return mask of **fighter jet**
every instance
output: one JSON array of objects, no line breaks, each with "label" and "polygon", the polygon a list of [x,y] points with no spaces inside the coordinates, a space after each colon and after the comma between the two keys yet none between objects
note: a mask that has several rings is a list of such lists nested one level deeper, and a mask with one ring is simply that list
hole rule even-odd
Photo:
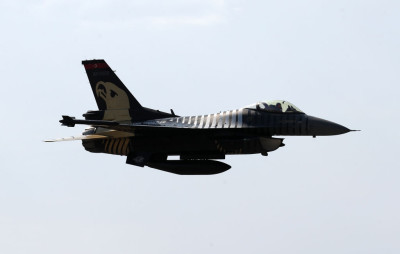
[{"label": "fighter jet", "polygon": [[[192,116],[177,116],[172,109],[170,113],[152,109],[142,106],[130,92],[104,60],[81,61],[86,71],[99,110],[91,110],[83,114],[84,120],[64,115],[60,123],[65,126],[73,127],[77,124],[90,125],[81,135],[75,137],[47,140],[49,142],[72,140],[81,140],[84,147],[87,151],[95,153],[103,153],[126,156],[126,163],[141,167],[148,167],[182,175],[205,175],[222,173],[232,167],[218,160],[225,159],[226,155],[247,154],[259,154],[266,156],[271,152],[284,146],[283,139],[275,136],[322,136],[343,134],[349,132],[348,128],[333,122],[307,115],[290,102],[282,100],[264,101],[237,109],[211,114]],[[179,156],[179,160],[167,160],[171,156]]]}]

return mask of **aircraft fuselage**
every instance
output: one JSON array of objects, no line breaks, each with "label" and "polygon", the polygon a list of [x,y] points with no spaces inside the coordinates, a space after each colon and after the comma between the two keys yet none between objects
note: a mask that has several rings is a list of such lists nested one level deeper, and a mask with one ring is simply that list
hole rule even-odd
[{"label": "aircraft fuselage", "polygon": [[[81,140],[85,149],[91,152],[121,155],[127,156],[126,163],[142,167],[146,166],[178,174],[214,174],[223,172],[229,169],[229,165],[212,159],[225,159],[225,155],[242,154],[260,154],[265,155],[283,146],[283,139],[275,136],[317,136],[338,135],[351,131],[345,127],[335,123],[307,115],[294,105],[286,101],[280,100],[261,102],[235,110],[224,111],[220,113],[185,117],[178,116],[172,111],[168,113],[144,107],[135,98],[104,60],[92,60],[83,62],[98,109],[84,114],[85,119],[77,119],[66,115],[60,121],[64,126],[73,127],[77,124],[91,125],[81,136],[56,139],[51,141]],[[167,156],[179,156],[179,160],[169,160]]]}]

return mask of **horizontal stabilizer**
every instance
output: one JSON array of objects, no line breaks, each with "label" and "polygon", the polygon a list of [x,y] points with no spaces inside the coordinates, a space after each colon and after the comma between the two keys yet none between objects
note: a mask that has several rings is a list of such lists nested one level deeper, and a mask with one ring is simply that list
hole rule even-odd
[{"label": "horizontal stabilizer", "polygon": [[104,139],[109,138],[109,137],[101,135],[83,135],[79,136],[74,136],[62,138],[52,139],[44,140],[44,142],[52,142],[69,141],[81,140],[98,139]]}]

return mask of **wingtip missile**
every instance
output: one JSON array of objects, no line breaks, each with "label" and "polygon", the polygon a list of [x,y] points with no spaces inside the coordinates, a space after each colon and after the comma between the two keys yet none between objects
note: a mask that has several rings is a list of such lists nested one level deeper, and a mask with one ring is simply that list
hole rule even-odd
[{"label": "wingtip missile", "polygon": [[75,117],[65,116],[67,115],[62,115],[62,118],[64,118],[58,121],[63,125],[61,126],[73,127],[77,124],[95,125],[102,126],[114,126],[119,125],[119,123],[114,121],[96,120],[84,120],[76,119]]},{"label": "wingtip missile", "polygon": [[75,121],[74,123],[75,117],[65,116],[67,115],[62,115],[62,117],[63,119],[59,121],[62,125],[62,126],[73,127],[75,126]]}]

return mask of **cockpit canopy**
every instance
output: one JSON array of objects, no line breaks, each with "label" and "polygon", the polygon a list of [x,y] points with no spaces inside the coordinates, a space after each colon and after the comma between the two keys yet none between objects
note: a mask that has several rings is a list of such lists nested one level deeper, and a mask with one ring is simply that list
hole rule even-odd
[{"label": "cockpit canopy", "polygon": [[287,113],[304,113],[297,107],[293,104],[287,101],[279,100],[275,100],[273,101],[265,102],[261,102],[247,106],[247,107],[244,108],[259,110],[260,111],[272,112]]}]

